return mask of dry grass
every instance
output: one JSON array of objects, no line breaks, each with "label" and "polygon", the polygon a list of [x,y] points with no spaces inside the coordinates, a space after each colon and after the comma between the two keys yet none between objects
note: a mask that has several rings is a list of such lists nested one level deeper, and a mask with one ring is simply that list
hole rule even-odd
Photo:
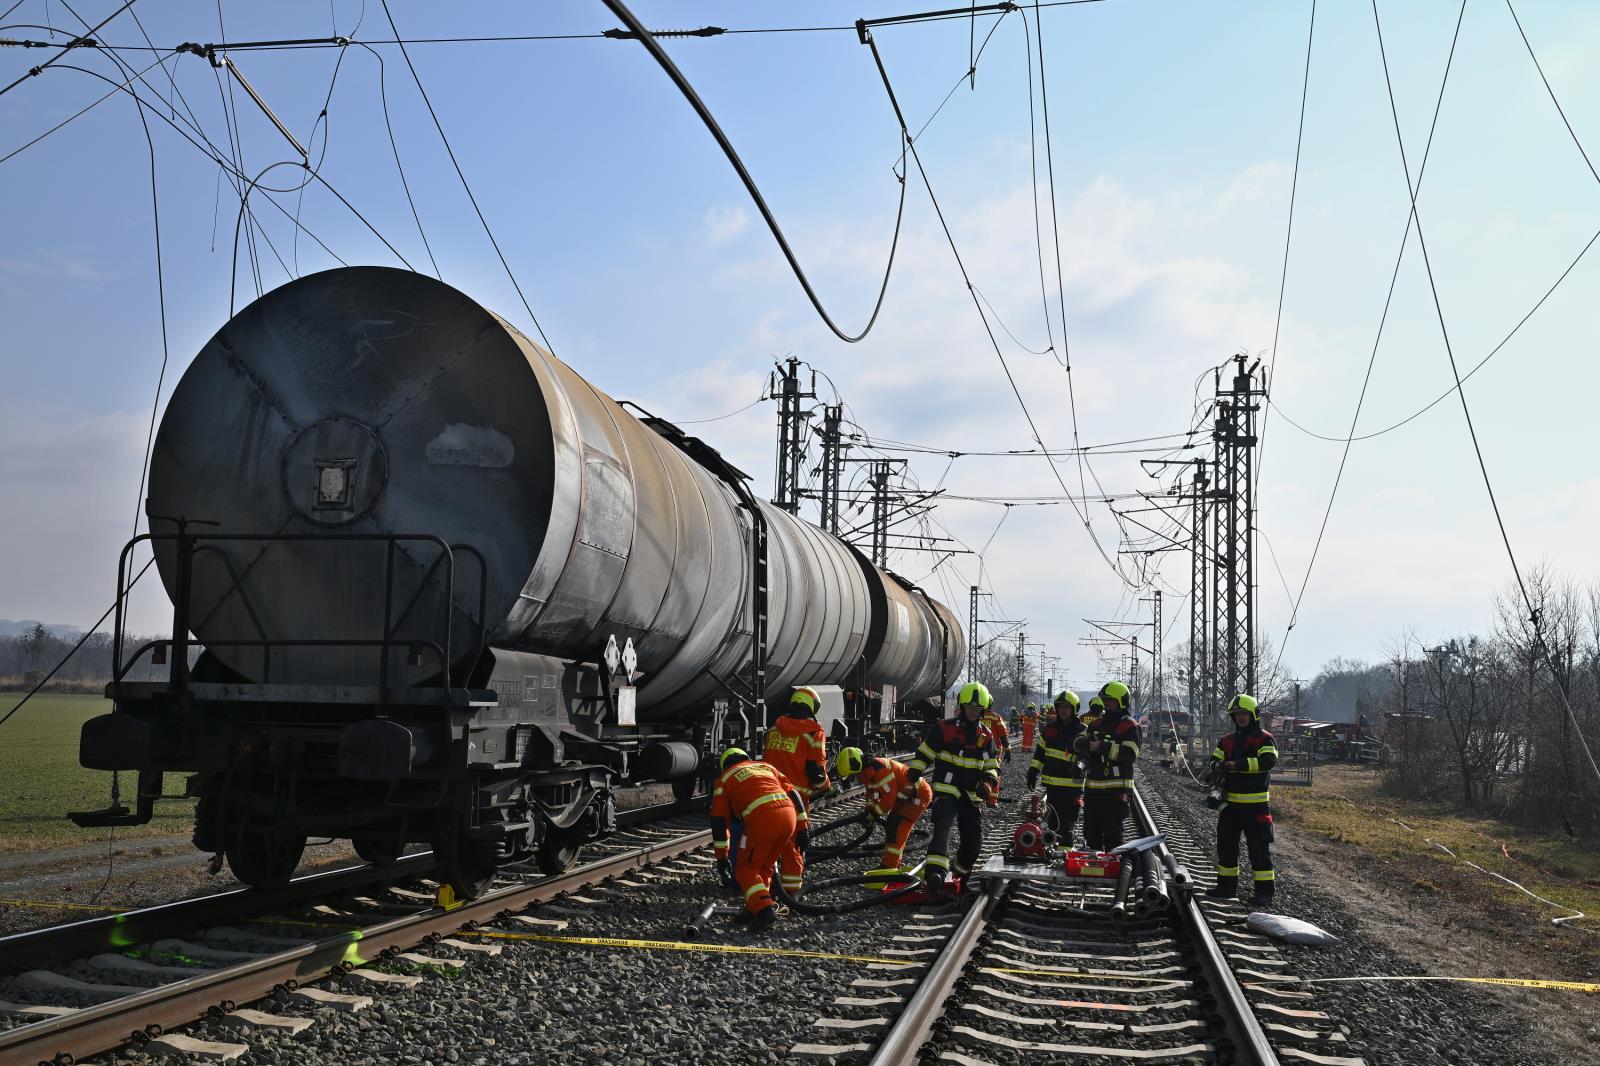
[{"label": "dry grass", "polygon": [[[1600,841],[1571,838],[1552,824],[1552,831],[1537,831],[1454,810],[1436,803],[1397,800],[1380,792],[1378,772],[1368,767],[1331,763],[1317,766],[1313,787],[1274,785],[1273,805],[1284,825],[1361,849],[1382,862],[1401,863],[1410,889],[1423,894],[1485,898],[1541,924],[1576,910],[1589,917],[1561,924],[1573,929],[1600,932]],[[1507,878],[1560,907],[1540,902],[1490,874]]]}]

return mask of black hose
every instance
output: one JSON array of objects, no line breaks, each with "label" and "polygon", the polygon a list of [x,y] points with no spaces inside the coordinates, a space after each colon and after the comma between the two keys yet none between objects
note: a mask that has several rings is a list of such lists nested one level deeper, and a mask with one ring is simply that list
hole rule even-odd
[{"label": "black hose", "polygon": [[[808,850],[807,859],[812,862],[822,862],[847,856],[869,841],[875,828],[874,822],[864,811],[826,823],[811,831],[810,835],[813,842]],[[852,825],[861,826],[861,832],[846,843],[823,846],[814,842],[818,837]]]},{"label": "black hose", "polygon": [[[903,872],[879,873],[859,874],[827,879],[802,888],[798,894],[791,894],[776,875],[772,881],[773,890],[790,909],[798,913],[813,915],[834,915],[863,910],[891,902],[925,886],[920,876]],[[901,881],[905,883],[888,891],[878,892],[841,903],[825,904],[808,903],[802,897],[834,888]]]}]

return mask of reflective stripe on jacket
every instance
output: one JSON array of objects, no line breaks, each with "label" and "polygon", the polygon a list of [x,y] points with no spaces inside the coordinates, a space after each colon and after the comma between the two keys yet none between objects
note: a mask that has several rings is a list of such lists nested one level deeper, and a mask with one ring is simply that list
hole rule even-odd
[{"label": "reflective stripe on jacket", "polygon": [[774,804],[796,807],[796,823],[803,828],[808,823],[804,803],[795,804],[790,794],[793,787],[780,771],[765,762],[746,760],[734,764],[720,774],[715,783],[710,811],[714,849],[718,857],[725,857],[729,846],[728,821],[735,818],[742,819],[757,809]]},{"label": "reflective stripe on jacket", "polygon": [[1273,736],[1253,722],[1248,729],[1235,731],[1221,738],[1211,756],[1213,766],[1220,766],[1225,760],[1235,763],[1235,769],[1225,772],[1220,781],[1224,802],[1240,805],[1267,805],[1270,799],[1269,784],[1270,772],[1277,760],[1278,755]]},{"label": "reflective stripe on jacket", "polygon": [[933,792],[965,799],[974,803],[979,803],[978,784],[987,777],[991,782],[998,781],[999,764],[992,735],[982,723],[967,723],[958,710],[958,718],[934,723],[927,731],[910,765],[911,777],[919,778],[925,774],[931,780]]},{"label": "reflective stripe on jacket", "polygon": [[1040,781],[1047,786],[1078,788],[1083,785],[1083,769],[1073,751],[1073,741],[1085,731],[1083,725],[1074,716],[1064,721],[1053,717],[1040,731],[1039,740],[1029,769],[1041,772]]},{"label": "reflective stripe on jacket", "polygon": [[[1134,765],[1140,751],[1141,734],[1137,723],[1124,713],[1114,716],[1108,713],[1098,719],[1073,741],[1074,748],[1087,767],[1087,788],[1093,790],[1127,790],[1133,785]],[[1091,752],[1088,746],[1091,739],[1100,741],[1100,750]]]},{"label": "reflective stripe on jacket", "polygon": [[776,720],[766,736],[762,760],[778,768],[792,785],[807,799],[829,791],[829,781],[826,768],[826,740],[823,728],[813,717],[784,714]]}]

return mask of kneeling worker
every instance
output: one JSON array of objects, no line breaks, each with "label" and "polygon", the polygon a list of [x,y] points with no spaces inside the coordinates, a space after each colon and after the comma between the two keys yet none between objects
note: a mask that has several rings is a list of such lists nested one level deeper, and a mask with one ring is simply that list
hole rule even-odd
[{"label": "kneeling worker", "polygon": [[[934,723],[927,731],[910,766],[907,786],[899,795],[908,801],[918,794],[917,785],[925,773],[932,777],[933,805],[933,835],[925,861],[924,880],[935,890],[950,872],[964,878],[981,853],[982,835],[981,802],[993,803],[999,789],[999,766],[994,739],[980,718],[992,703],[989,691],[980,683],[968,683],[959,690],[957,717]],[[959,823],[960,843],[953,867],[949,855],[950,831]]]},{"label": "kneeling worker", "polygon": [[729,874],[729,822],[735,818],[742,822],[740,845],[730,870],[745,898],[745,905],[757,930],[772,925],[777,916],[770,890],[771,873],[775,863],[779,864],[784,887],[793,893],[801,887],[808,833],[806,807],[797,790],[772,765],[752,760],[744,750],[733,746],[722,753],[720,774],[714,787],[710,816],[719,875]]},{"label": "kneeling worker", "polygon": [[[836,769],[841,782],[858,773],[866,795],[866,811],[876,818],[886,818],[885,843],[880,859],[880,868],[869,873],[886,875],[903,869],[903,850],[912,830],[932,802],[932,790],[925,779],[910,783],[910,766],[891,758],[864,755],[858,747],[847,747],[840,752],[836,762]],[[914,798],[901,798],[905,792],[914,793]]]}]

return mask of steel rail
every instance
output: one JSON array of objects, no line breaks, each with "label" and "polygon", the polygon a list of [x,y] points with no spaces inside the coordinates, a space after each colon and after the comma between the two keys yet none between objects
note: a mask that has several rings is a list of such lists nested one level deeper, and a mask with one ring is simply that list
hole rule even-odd
[{"label": "steel rail", "polygon": [[[189,933],[198,928],[244,920],[250,915],[267,913],[307,901],[315,901],[375,886],[424,876],[434,868],[431,850],[403,856],[385,867],[362,864],[304,874],[281,886],[262,888],[243,887],[21,932],[0,938],[0,973],[13,973],[42,967],[70,958],[124,949],[132,945]],[[625,829],[705,809],[704,797],[619,811],[618,828]]]},{"label": "steel rail", "polygon": [[703,847],[711,841],[709,828],[684,834],[675,840],[641,846],[538,882],[501,888],[451,910],[438,908],[346,932],[267,957],[202,974],[61,1016],[0,1033],[0,1066],[32,1066],[36,1063],[77,1061],[116,1048],[131,1039],[141,1039],[200,1019],[216,1008],[261,999],[281,988],[290,989],[378,959],[386,951],[409,948],[432,936],[453,934],[471,923],[489,921],[502,914],[553,899],[569,891]]},{"label": "steel rail", "polygon": [[[1196,949],[1196,959],[1215,999],[1226,1033],[1233,1046],[1233,1061],[1240,1066],[1279,1066],[1280,1061],[1265,1033],[1193,894],[1189,892],[1173,892],[1172,905]],[[1144,833],[1151,834],[1160,831],[1136,787],[1132,792],[1134,816]]]},{"label": "steel rail", "polygon": [[[1002,901],[1010,882],[1002,882],[967,912],[870,1060],[870,1066],[908,1066],[918,1061],[920,1051],[935,1024],[945,1011],[945,1004]],[[1172,893],[1174,907],[1195,948],[1197,961],[1217,1004],[1223,1026],[1234,1052],[1232,1060],[1238,1066],[1280,1066],[1280,1062],[1195,899],[1180,888]],[[1132,792],[1134,817],[1143,834],[1150,835],[1160,831],[1137,789]]]},{"label": "steel rail", "polygon": [[1010,886],[1008,881],[993,886],[985,895],[984,899],[973,903],[885,1037],[870,1062],[870,1066],[900,1066],[917,1062],[919,1050],[926,1041],[933,1025],[943,1015],[945,1004],[955,984],[962,975],[983,933]]}]

